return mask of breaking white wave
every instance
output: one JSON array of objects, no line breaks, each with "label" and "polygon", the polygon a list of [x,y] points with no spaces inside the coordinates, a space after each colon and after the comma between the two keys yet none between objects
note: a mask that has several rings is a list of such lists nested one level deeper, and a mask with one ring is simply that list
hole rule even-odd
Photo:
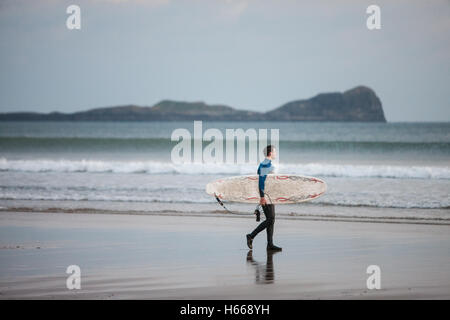
[{"label": "breaking white wave", "polygon": [[[222,164],[198,164],[193,163],[175,164],[167,162],[147,161],[114,161],[92,160],[48,160],[44,159],[30,160],[9,160],[5,158],[0,158],[0,171],[37,172],[74,172],[107,173],[179,174],[194,175],[222,174],[229,175],[255,174],[255,164],[236,165]],[[335,177],[368,178],[372,177],[383,178],[397,178],[402,179],[407,178],[430,179],[450,179],[450,167],[445,166],[412,166],[390,165],[366,165],[344,164],[308,163],[304,164],[279,164],[278,173],[295,174],[327,177]]]}]

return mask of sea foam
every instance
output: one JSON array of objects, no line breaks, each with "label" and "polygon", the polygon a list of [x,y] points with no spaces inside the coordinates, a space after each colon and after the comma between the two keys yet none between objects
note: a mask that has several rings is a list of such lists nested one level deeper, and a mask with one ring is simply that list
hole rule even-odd
[{"label": "sea foam", "polygon": [[[9,160],[5,158],[0,158],[0,171],[37,172],[80,172],[105,173],[164,174],[205,175],[213,174],[234,175],[255,174],[255,165],[245,164],[241,165],[217,164],[212,163],[200,164],[196,163],[176,164],[168,162],[146,161],[115,161],[93,160],[49,160],[45,159],[27,160]],[[430,179],[450,179],[450,167],[444,166],[419,166],[385,165],[347,164],[314,163],[294,164],[286,163],[278,166],[278,173],[295,174],[327,177],[343,177],[358,178],[362,177],[393,178],[403,179],[407,178]]]}]

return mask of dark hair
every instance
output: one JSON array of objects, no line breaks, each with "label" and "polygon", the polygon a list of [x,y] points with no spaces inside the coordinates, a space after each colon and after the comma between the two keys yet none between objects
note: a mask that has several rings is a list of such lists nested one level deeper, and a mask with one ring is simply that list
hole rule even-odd
[{"label": "dark hair", "polygon": [[275,147],[271,145],[269,145],[265,147],[264,150],[264,154],[265,156],[269,156],[269,155]]}]

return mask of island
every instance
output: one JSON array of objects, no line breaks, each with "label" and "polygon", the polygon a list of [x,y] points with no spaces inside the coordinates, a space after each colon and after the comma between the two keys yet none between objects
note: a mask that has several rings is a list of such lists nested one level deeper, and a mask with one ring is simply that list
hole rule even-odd
[{"label": "island", "polygon": [[201,101],[191,102],[164,100],[152,106],[146,106],[128,105],[96,108],[85,111],[70,113],[53,112],[49,113],[23,112],[0,113],[0,121],[188,121],[193,120],[216,121],[336,121],[367,122],[386,122],[381,102],[373,90],[365,86],[359,86],[344,92],[322,93],[308,99],[291,101],[268,112],[261,112],[236,109],[225,105],[209,105]]}]

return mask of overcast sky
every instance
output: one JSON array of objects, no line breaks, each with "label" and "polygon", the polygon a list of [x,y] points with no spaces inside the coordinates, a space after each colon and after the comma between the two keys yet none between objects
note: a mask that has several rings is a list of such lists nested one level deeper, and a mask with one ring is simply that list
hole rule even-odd
[{"label": "overcast sky", "polygon": [[[450,121],[450,1],[376,0],[307,1],[291,0],[129,0],[0,0],[0,111],[69,112],[104,106],[131,104],[150,106],[163,99],[202,101],[212,104],[224,104],[241,109],[267,111],[292,100],[308,98],[322,92],[344,91],[361,84],[371,87],[380,98],[388,121]],[[381,6],[381,30],[368,30],[366,26],[366,9],[371,3]],[[81,7],[81,30],[69,30],[66,26],[66,7],[75,3]]]}]

